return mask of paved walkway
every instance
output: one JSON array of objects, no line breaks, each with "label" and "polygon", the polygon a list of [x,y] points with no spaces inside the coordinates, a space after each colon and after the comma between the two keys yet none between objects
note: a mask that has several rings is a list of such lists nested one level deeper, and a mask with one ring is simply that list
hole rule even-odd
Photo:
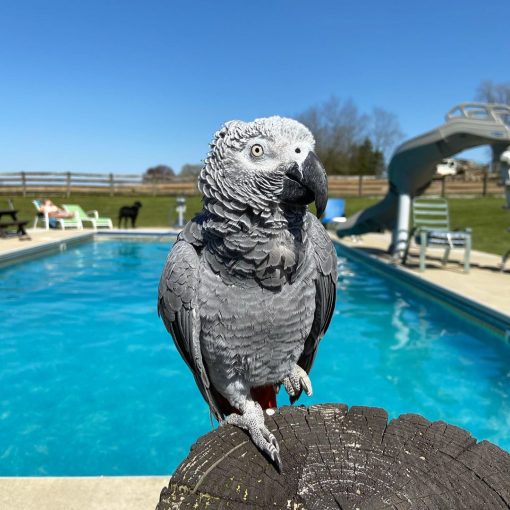
[{"label": "paved walkway", "polygon": [[[411,248],[410,256],[405,267],[399,266],[403,269],[439,286],[483,304],[500,312],[510,316],[510,260],[507,264],[507,268],[504,272],[500,271],[501,257],[483,252],[472,250],[471,255],[471,268],[469,273],[463,273],[463,250],[453,250],[450,255],[451,262],[442,267],[441,259],[445,249],[427,248],[426,271],[420,272],[418,266],[418,247]],[[387,251],[391,238],[389,233],[381,234],[364,234],[357,243],[349,237],[338,240],[343,244],[374,256],[388,263],[392,263],[391,257]]]}]

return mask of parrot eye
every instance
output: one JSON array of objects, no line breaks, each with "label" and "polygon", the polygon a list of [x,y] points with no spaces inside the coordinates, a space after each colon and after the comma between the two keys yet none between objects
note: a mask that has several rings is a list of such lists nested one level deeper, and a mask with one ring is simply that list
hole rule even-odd
[{"label": "parrot eye", "polygon": [[259,144],[254,144],[251,148],[251,155],[255,157],[259,157],[263,155],[264,153],[263,147]]},{"label": "parrot eye", "polygon": [[297,148],[296,147],[295,152],[299,154],[301,151],[301,149],[299,148]]}]

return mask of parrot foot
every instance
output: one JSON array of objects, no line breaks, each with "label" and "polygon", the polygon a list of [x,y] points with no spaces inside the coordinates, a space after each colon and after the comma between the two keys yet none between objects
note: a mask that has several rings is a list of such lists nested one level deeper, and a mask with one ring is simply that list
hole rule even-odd
[{"label": "parrot foot", "polygon": [[295,365],[290,375],[284,378],[282,382],[287,392],[291,398],[298,396],[301,390],[304,390],[308,396],[312,396],[313,391],[311,381],[306,371],[299,366]]},{"label": "parrot foot", "polygon": [[247,402],[242,416],[234,413],[227,416],[223,423],[231,424],[247,430],[257,448],[267,455],[276,466],[280,474],[283,467],[279,451],[279,446],[275,437],[265,425],[263,411],[260,405],[255,402]]}]

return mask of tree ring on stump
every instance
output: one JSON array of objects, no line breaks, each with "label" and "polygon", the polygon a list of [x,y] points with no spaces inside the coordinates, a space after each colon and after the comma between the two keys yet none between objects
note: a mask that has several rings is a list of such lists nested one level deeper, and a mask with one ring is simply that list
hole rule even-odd
[{"label": "tree ring on stump", "polygon": [[381,509],[510,508],[510,455],[488,441],[477,442],[467,431],[440,421],[433,423],[418,415],[407,414],[388,422],[387,412],[381,408],[351,407],[341,404],[325,404],[308,407],[296,406],[276,409],[274,415],[265,417],[266,425],[279,442],[284,473],[280,474],[254,445],[245,431],[230,425],[221,427],[202,437],[193,445],[189,455],[176,470],[167,487],[162,490],[157,510],[204,508],[314,510],[341,509]]}]

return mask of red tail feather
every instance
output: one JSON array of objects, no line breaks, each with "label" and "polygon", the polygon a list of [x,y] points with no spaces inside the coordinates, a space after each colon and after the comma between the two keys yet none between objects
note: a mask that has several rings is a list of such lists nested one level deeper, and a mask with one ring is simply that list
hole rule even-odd
[{"label": "red tail feather", "polygon": [[[277,407],[276,397],[276,393],[272,384],[267,386],[257,387],[250,390],[252,398],[259,403],[262,409],[275,408]],[[240,414],[239,410],[232,407],[227,400],[222,395],[218,394],[214,396],[221,411],[224,415],[228,415],[232,413]]]},{"label": "red tail feather", "polygon": [[273,385],[251,388],[251,394],[252,398],[258,402],[262,408],[262,409],[275,408],[277,407],[276,397],[276,393]]}]

